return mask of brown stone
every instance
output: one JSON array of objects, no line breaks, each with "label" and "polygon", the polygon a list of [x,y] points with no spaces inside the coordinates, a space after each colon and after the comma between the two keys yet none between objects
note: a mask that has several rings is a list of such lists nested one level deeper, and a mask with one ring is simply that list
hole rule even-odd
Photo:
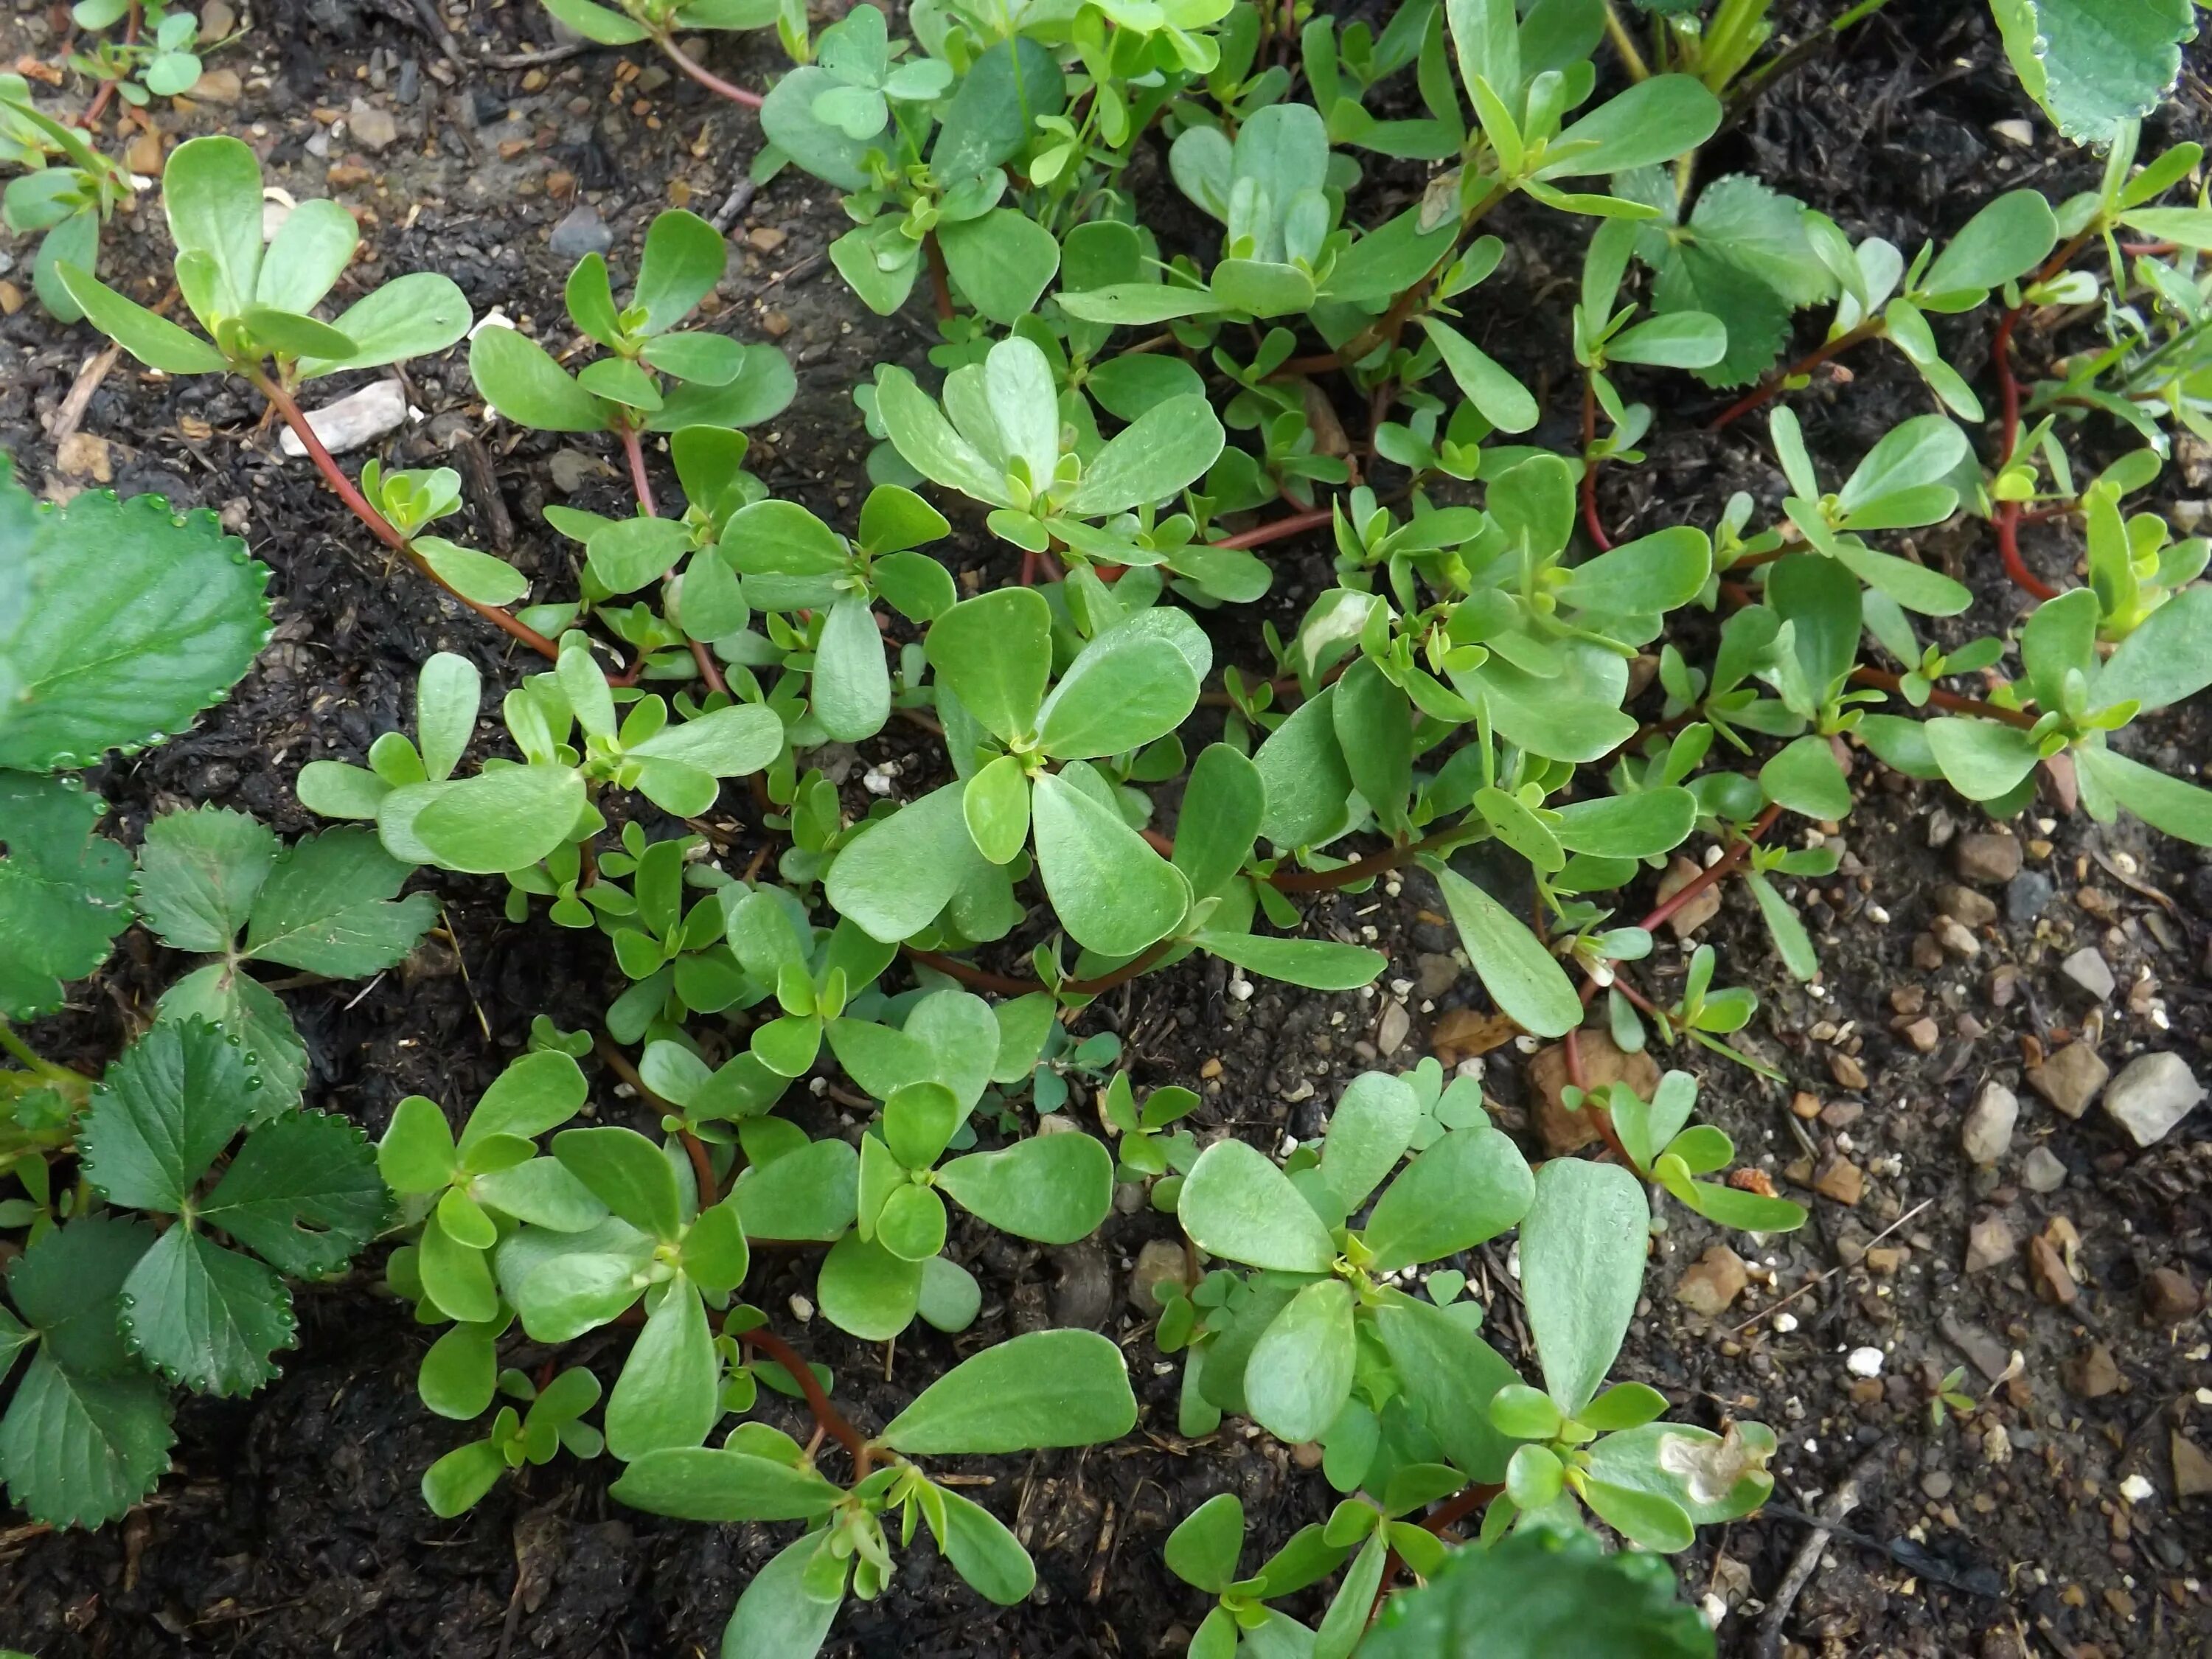
[{"label": "brown stone", "polygon": [[2110,1075],[2109,1066],[2084,1042],[2077,1042],[2060,1049],[2027,1072],[2027,1080],[2036,1091],[2063,1115],[2077,1120],[2084,1114]]},{"label": "brown stone", "polygon": [[1875,1246],[1867,1249],[1863,1258],[1865,1264],[1871,1272],[1884,1277],[1894,1276],[1909,1258],[1910,1250],[1902,1247]]},{"label": "brown stone", "polygon": [[1677,1300],[1695,1313],[1711,1319],[1725,1310],[1743,1291],[1748,1281],[1747,1264],[1725,1245],[1715,1244],[1680,1275],[1674,1293]]},{"label": "brown stone", "polygon": [[1836,1156],[1820,1168],[1813,1183],[1815,1191],[1836,1202],[1847,1206],[1856,1206],[1863,1195],[1864,1185],[1863,1171],[1846,1157]]},{"label": "brown stone", "polygon": [[[1686,939],[1721,913],[1720,885],[1716,882],[1667,919],[1667,925],[1674,929],[1675,939]],[[1667,867],[1667,873],[1659,878],[1659,902],[1663,904],[1705,872],[1703,867],[1678,854]]]},{"label": "brown stone", "polygon": [[56,459],[58,468],[65,476],[81,479],[88,478],[102,484],[112,482],[113,477],[110,447],[105,438],[82,430],[71,433],[58,447]]},{"label": "brown stone", "polygon": [[1820,1116],[1823,1106],[1818,1097],[1809,1092],[1801,1091],[1795,1093],[1790,1103],[1790,1109],[1797,1118],[1808,1121]]},{"label": "brown stone", "polygon": [[2078,1297],[2078,1288],[2061,1254],[2046,1235],[2035,1237],[2029,1245],[2029,1267],[2038,1295],[2047,1302],[2058,1306],[2070,1306]]},{"label": "brown stone", "polygon": [[2155,1323],[2165,1325],[2176,1324],[2196,1315],[2203,1306],[2202,1293],[2185,1271],[2163,1266],[2149,1273],[2142,1281],[2142,1293],[2147,1316]]},{"label": "brown stone", "polygon": [[2177,1498],[2185,1499],[2212,1492],[2212,1459],[2179,1431],[2170,1431],[2170,1449]]},{"label": "brown stone", "polygon": [[746,240],[755,250],[763,253],[774,253],[783,246],[787,239],[787,233],[779,228],[769,227],[759,227],[749,232]]},{"label": "brown stone", "polygon": [[1934,894],[1938,914],[1948,916],[1967,927],[1976,928],[1995,922],[1998,909],[1994,901],[1969,887],[1953,884],[1939,887]]},{"label": "brown stone", "polygon": [[2022,863],[2021,844],[2008,832],[1984,832],[1960,836],[1954,846],[1954,866],[1962,881],[1984,885],[2003,884],[2019,872]]},{"label": "brown stone", "polygon": [[[1602,1139],[1602,1133],[1590,1112],[1568,1110],[1561,1096],[1568,1083],[1564,1043],[1554,1043],[1541,1048],[1529,1063],[1528,1077],[1540,1094],[1535,1117],[1538,1132],[1550,1157],[1565,1156]],[[1622,1081],[1648,1101],[1657,1089],[1660,1070],[1648,1053],[1623,1054],[1603,1030],[1586,1028],[1578,1033],[1577,1046],[1587,1088]]]},{"label": "brown stone", "polygon": [[1923,1054],[1931,1053],[1941,1042],[1940,1029],[1934,1019],[1923,1016],[1909,1023],[1904,1027],[1902,1034],[1917,1051]]},{"label": "brown stone", "polygon": [[1831,1049],[1827,1056],[1827,1061],[1833,1080],[1841,1087],[1855,1091],[1864,1091],[1869,1085],[1869,1080],[1863,1068],[1856,1058],[1839,1050]]},{"label": "brown stone", "polygon": [[2061,1380],[2070,1393],[2081,1399],[2097,1399],[2118,1391],[2124,1382],[2110,1349],[2103,1343],[2094,1343],[2061,1364]]}]

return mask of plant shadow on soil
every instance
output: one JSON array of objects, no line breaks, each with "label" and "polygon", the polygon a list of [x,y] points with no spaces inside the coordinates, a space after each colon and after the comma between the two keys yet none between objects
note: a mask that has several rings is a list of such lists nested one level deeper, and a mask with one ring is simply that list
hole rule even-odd
[{"label": "plant shadow on soil", "polygon": [[[1700,1055],[1705,1111],[1759,1164],[1849,1158],[1866,1176],[1856,1206],[1818,1199],[1807,1230],[1753,1245],[1672,1210],[1620,1375],[1659,1386],[1687,1421],[1755,1414],[1782,1434],[1778,1496],[1806,1510],[1879,1446],[1854,1530],[1899,1551],[1841,1546],[1797,1602],[1789,1633],[1813,1653],[2202,1653],[2212,1616],[2189,1579],[2212,1546],[2200,1504],[2175,1504],[2166,1437],[2212,1376],[2201,1318],[2172,1333],[2142,1319],[2140,1285],[2153,1269],[2212,1270],[2209,1116],[2138,1153],[2096,1112],[2070,1122],[2028,1093],[2012,1152],[1978,1176],[1960,1152],[1959,1121],[1984,1078],[2020,1085],[2021,1038],[2081,1024],[2086,1004],[2055,966],[2080,945],[2101,947],[2122,984],[2104,1048],[2172,1048],[2207,1069],[2212,864],[2133,823],[2106,830],[2063,817],[1999,908],[1972,959],[1912,965],[1972,809],[1862,759],[1841,872],[1800,896],[1825,964],[1819,997],[1784,976],[1747,896],[1734,890],[1703,934],[1762,1001],[1751,1037],[1792,1090]],[[128,1522],[92,1536],[0,1524],[0,1640],[46,1656],[711,1654],[734,1595],[793,1529],[669,1523],[609,1502],[610,1465],[558,1461],[444,1523],[419,1503],[420,1471],[468,1431],[422,1409],[411,1378],[428,1338],[378,1288],[375,1260],[344,1283],[301,1295],[301,1342],[280,1381],[247,1401],[185,1403],[170,1478]],[[362,209],[372,260],[349,283],[433,267],[514,318],[554,319],[567,266],[547,237],[582,197],[596,204],[621,269],[673,186],[711,214],[759,143],[754,123],[642,59],[601,51],[528,70],[452,68],[402,5],[315,0],[255,9],[238,102],[158,118],[174,135],[239,131],[265,153],[271,183]],[[1205,1609],[1158,1554],[1173,1522],[1218,1491],[1243,1498],[1258,1552],[1325,1513],[1333,1494],[1285,1449],[1236,1423],[1197,1443],[1175,1436],[1176,1386],[1127,1296],[1132,1258],[1173,1222],[1142,1209],[1070,1250],[1040,1250],[957,1223],[951,1249],[983,1282],[983,1315],[957,1342],[919,1328],[887,1352],[790,1318],[789,1297],[812,1291],[811,1256],[767,1259],[747,1289],[811,1357],[832,1365],[848,1413],[880,1425],[959,1353],[1043,1324],[1086,1324],[1122,1339],[1145,1413],[1136,1434],[1109,1447],[960,1463],[1037,1559],[1038,1590],[1012,1610],[986,1606],[918,1543],[879,1602],[847,1604],[825,1653],[1050,1658],[1174,1653]],[[235,385],[143,378],[125,361],[93,397],[82,428],[108,441],[115,487],[224,510],[274,569],[277,637],[232,698],[178,740],[94,775],[131,842],[160,809],[212,800],[305,830],[290,783],[308,758],[353,758],[403,719],[422,657],[456,650],[506,684],[534,665],[380,556],[302,464],[281,459]],[[2053,142],[2021,149],[1992,129],[2027,112],[1980,6],[1906,0],[1765,97],[1705,156],[1704,177],[1744,169],[1909,251],[2002,189],[2033,184],[2055,200],[2094,182],[2096,162]],[[1310,1136],[1356,1071],[1419,1060],[1439,1015],[1485,1002],[1468,976],[1423,994],[1455,943],[1423,876],[1319,904],[1314,926],[1390,951],[1385,980],[1365,998],[1232,987],[1224,964],[1198,958],[1102,999],[1079,1029],[1119,1031],[1139,1084],[1201,1087],[1201,1131]],[[379,1132],[405,1093],[465,1105],[518,1048],[535,1013],[586,1025],[616,986],[598,936],[505,921],[490,884],[433,878],[451,934],[373,986],[307,986],[287,995],[314,1060],[310,1097]],[[844,222],[827,186],[787,172],[751,201],[713,326],[781,344],[799,371],[798,400],[755,436],[754,464],[772,489],[847,524],[864,492],[866,437],[847,392],[881,358],[925,367],[926,324],[866,313],[822,259]],[[460,465],[471,485],[465,532],[562,591],[569,558],[538,511],[559,488],[587,508],[624,501],[609,446],[478,428],[458,353],[406,368],[424,422],[386,447],[397,464]],[[1731,490],[1781,494],[1751,422],[1716,439],[1701,424],[1721,400],[1674,375],[1648,385],[1661,410],[1647,465],[1608,471],[1601,499],[1615,536],[1713,519]],[[1545,442],[1573,447],[1565,321],[1585,226],[1517,210],[1499,216],[1509,262],[1468,307],[1481,341],[1546,394]],[[59,331],[30,307],[0,324],[0,440],[33,483],[58,471],[44,426],[91,350],[88,330]],[[1794,398],[1818,458],[1838,472],[1927,396],[1899,357],[1874,348]],[[1806,1533],[1771,1513],[1706,1535],[1677,1563],[1686,1594],[1735,1602],[1720,1646],[1737,1655]],[[180,963],[138,933],[38,1038],[58,1056],[97,1067],[145,1018]],[[2082,1237],[2073,1307],[2039,1301],[2021,1264],[1962,1273],[1966,1228],[1995,1209],[2024,1237],[2063,1214]],[[1322,539],[1278,544],[1270,599],[1214,625],[1223,660],[1255,662],[1262,615],[1287,629],[1330,572]],[[1972,522],[1923,538],[1922,554],[1973,586],[1978,606],[1939,630],[1954,641],[2017,618],[1984,532]],[[1765,1280],[1716,1321],[1695,1317],[1671,1295],[1680,1272],[1712,1242],[1732,1244]],[[535,6],[475,3],[464,50],[515,52],[549,38]],[[2160,766],[2212,757],[2212,714],[2199,705],[2130,734]],[[1990,1406],[1967,1426],[1927,1431],[1927,1382],[1962,1362]],[[112,269],[167,280],[149,202],[110,239]],[[1466,1264],[1494,1296],[1489,1333],[1510,1356],[1525,1346],[1503,1249]],[[358,96],[398,117],[398,143],[364,157],[329,122]],[[1485,1085],[1511,1128],[1530,1121],[1526,1062],[1510,1048],[1489,1057]],[[1007,580],[1010,556],[965,519],[944,552],[955,570]],[[1419,194],[1419,175],[1382,165],[1353,202],[1375,223]],[[2169,143],[2204,131],[2206,92],[2193,70],[2151,135]],[[2020,1184],[2020,1158],[2040,1142],[2070,1171],[2047,1195]],[[2160,481],[2159,506],[2212,487],[2212,450]],[[722,36],[716,64],[758,82],[771,48]],[[20,9],[0,25],[5,58],[55,49]],[[1854,1391],[1843,1352],[1867,1344],[1889,1351],[1883,1379]],[[2080,1397],[2090,1345],[2103,1344],[2121,1386]],[[1925,1054],[1896,1029],[1917,994],[1938,1034]],[[736,860],[760,844],[743,812],[714,816]],[[602,1075],[596,1108],[606,1121],[647,1121]],[[1776,1323],[1729,1330],[1833,1267]],[[2148,975],[2171,1029],[2159,1033],[2126,996]],[[2079,550],[2048,531],[2029,554],[2057,574]],[[2019,1349],[2025,1369],[2002,1387],[1972,1370]],[[1986,313],[1951,354],[1971,368],[1986,355]],[[866,758],[921,757],[895,726]],[[2117,1494],[2140,1471],[2159,1495],[2138,1509]],[[1792,1088],[1819,1096],[1825,1118],[1793,1117]],[[771,1395],[763,1413],[804,1433],[800,1412]],[[931,784],[922,757],[898,778],[902,796]],[[1670,939],[1656,960],[1663,987],[1685,959]],[[2008,1001],[1990,995],[1998,965],[2017,968]],[[574,1356],[613,1374],[611,1342]],[[1168,194],[1155,158],[1139,199]]]}]

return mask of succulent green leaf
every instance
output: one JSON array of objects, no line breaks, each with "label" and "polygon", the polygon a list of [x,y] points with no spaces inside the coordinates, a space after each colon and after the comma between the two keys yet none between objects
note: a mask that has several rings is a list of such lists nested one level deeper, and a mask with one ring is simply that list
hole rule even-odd
[{"label": "succulent green leaf", "polygon": [[1572,1416],[1594,1397],[1617,1352],[1641,1293],[1650,1221],[1649,1204],[1638,1177],[1622,1167],[1553,1158],[1535,1173],[1533,1201],[1521,1224],[1521,1261],[1529,1325],[1549,1391],[1562,1410]]},{"label": "succulent green leaf", "polygon": [[1136,1405],[1121,1352],[1109,1338],[1085,1330],[1055,1329],[1025,1334],[987,1348],[957,1364],[923,1390],[878,1437],[878,1443],[908,1456],[994,1454],[1093,1444],[1116,1439],[1135,1425]]},{"label": "succulent green leaf", "polygon": [[999,1231],[1054,1245],[1073,1243],[1094,1231],[1111,1208],[1114,1184],[1113,1159],[1103,1145],[1091,1135],[1079,1133],[1036,1135],[999,1152],[972,1153],[952,1160],[936,1171],[939,1190]]},{"label": "succulent green leaf", "polygon": [[1180,872],[1158,854],[1117,813],[1057,774],[1044,774],[1034,781],[1031,811],[1039,872],[1060,923],[1079,945],[1106,956],[1131,957],[1162,938],[1182,919],[1189,902],[1189,886]]},{"label": "succulent green leaf", "polygon": [[1319,1279],[1300,1290],[1260,1336],[1247,1367],[1245,1386],[1251,1416],[1278,1437],[1294,1443],[1318,1439],[1336,1419],[1351,1392],[1358,1348],[1351,1287],[1340,1279]]},{"label": "succulent green leaf", "polygon": [[1479,886],[1445,866],[1436,870],[1449,912],[1474,969],[1499,1009],[1534,1035],[1560,1037],[1581,1022],[1583,1005],[1565,970],[1522,921]]},{"label": "succulent green leaf", "polygon": [[1329,1231],[1285,1174],[1262,1153],[1242,1141],[1226,1138],[1205,1148],[1185,1178],[1177,1200],[1177,1213],[1194,1243],[1209,1253],[1251,1266],[1280,1272],[1316,1273],[1328,1272],[1336,1253]]}]

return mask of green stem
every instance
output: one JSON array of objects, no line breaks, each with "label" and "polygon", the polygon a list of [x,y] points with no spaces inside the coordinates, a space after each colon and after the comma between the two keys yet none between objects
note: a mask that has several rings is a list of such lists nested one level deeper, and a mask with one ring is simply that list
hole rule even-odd
[{"label": "green stem", "polygon": [[0,1018],[0,1049],[21,1062],[26,1068],[49,1082],[88,1085],[92,1079],[71,1068],[46,1060],[28,1046],[4,1018]]}]

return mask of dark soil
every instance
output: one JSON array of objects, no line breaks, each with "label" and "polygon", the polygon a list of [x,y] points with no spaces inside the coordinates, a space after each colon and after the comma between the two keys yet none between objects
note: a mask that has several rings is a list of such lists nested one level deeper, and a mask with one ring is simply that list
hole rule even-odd
[{"label": "dark soil", "polygon": [[[1715,1321],[1691,1315],[1672,1289],[1716,1235],[1676,1209],[1620,1374],[1659,1385],[1688,1421],[1756,1415],[1781,1434],[1777,1508],[1706,1537],[1679,1563],[1686,1594],[1726,1603],[1723,1651],[1751,1655],[1761,1610],[1808,1534],[1802,1521],[1856,1467],[1863,1503],[1787,1623],[1801,1653],[2190,1655],[2207,1650],[2203,1499],[2178,1499],[2168,1435],[2203,1437],[2212,1369],[2203,1319],[2147,1323],[2142,1287],[2154,1269],[2212,1273],[2212,1114],[2137,1152],[2102,1115],[2062,1118],[2020,1081],[2027,1048],[2099,1022],[2108,1060],[2162,1047],[2212,1069],[2212,864],[2131,823],[2105,830],[2042,802],[2018,825],[2028,860],[1970,957],[1913,965],[1961,836],[1986,827],[1959,800],[1866,762],[1832,882],[1801,891],[1826,969],[1815,988],[1790,982],[1741,890],[1702,932],[1762,1000],[1751,1042],[1791,1088],[1698,1054],[1705,1112],[1790,1191],[1848,1159],[1864,1189],[1786,1239],[1726,1240],[1751,1261],[1753,1287]],[[705,1655],[745,1581],[792,1530],[670,1524],[609,1503],[609,1466],[562,1460],[442,1523],[418,1501],[420,1471],[465,1433],[419,1407],[411,1379],[426,1340],[370,1269],[302,1299],[301,1343],[281,1380],[249,1401],[185,1405],[172,1477],[127,1522],[92,1536],[0,1525],[0,1639],[44,1655]],[[226,58],[241,96],[156,118],[167,136],[235,131],[264,151],[271,184],[361,209],[374,258],[349,283],[434,267],[513,317],[556,315],[566,268],[548,235],[583,200],[611,226],[619,268],[660,207],[720,205],[759,143],[753,121],[642,58],[599,51],[529,71],[452,66],[401,0],[284,0]],[[1038,1590],[1017,1609],[988,1608],[917,1544],[882,1602],[847,1606],[827,1652],[1037,1658],[1175,1653],[1205,1607],[1159,1564],[1167,1528],[1209,1493],[1240,1492],[1261,1547],[1327,1511],[1326,1484],[1242,1423],[1196,1443],[1175,1436],[1175,1382],[1126,1296],[1134,1253],[1172,1223],[1144,1211],[1061,1252],[955,1233],[986,1289],[983,1316],[957,1344],[920,1328],[887,1354],[784,1311],[813,1285],[811,1257],[778,1259],[747,1288],[809,1355],[835,1366],[844,1407],[866,1426],[883,1422],[956,1354],[1043,1323],[1104,1328],[1124,1340],[1146,1412],[1138,1433],[1113,1447],[974,1462],[977,1498],[1016,1526],[1039,1563]],[[302,463],[283,460],[238,387],[142,376],[125,359],[94,394],[82,429],[107,441],[115,487],[223,510],[273,568],[277,637],[234,696],[181,738],[95,775],[127,839],[163,807],[218,801],[304,830],[290,784],[310,757],[358,758],[374,733],[403,723],[416,664],[434,648],[470,654],[496,681],[528,671],[489,629],[383,559]],[[2027,112],[1979,5],[1899,3],[1767,97],[1704,158],[1703,176],[1745,169],[1910,251],[2002,189],[2030,183],[2056,199],[2094,182],[2094,159],[1991,130]],[[1309,1135],[1358,1069],[1417,1060],[1439,1015],[1481,996],[1464,977],[1431,997],[1419,985],[1455,943],[1423,877],[1323,902],[1318,926],[1392,952],[1378,988],[1349,999],[1232,987],[1222,964],[1194,962],[1103,998],[1080,1029],[1119,1030],[1141,1083],[1200,1086],[1206,1132]],[[545,1012],[574,1027],[604,1006],[615,971],[596,937],[507,922],[484,883],[441,883],[450,938],[378,982],[289,994],[314,1060],[310,1096],[379,1131],[403,1094],[471,1100]],[[865,493],[866,435],[848,392],[881,358],[919,364],[933,334],[915,314],[877,319],[848,297],[820,255],[845,222],[829,189],[787,173],[738,218],[717,326],[791,354],[800,392],[752,451],[768,484],[841,522]],[[472,481],[465,532],[562,586],[565,549],[540,526],[556,443],[483,423],[457,354],[407,367],[422,424],[386,447],[404,465],[449,457]],[[1713,517],[1731,490],[1781,491],[1752,428],[1705,434],[1715,400],[1678,375],[1651,383],[1662,411],[1648,465],[1607,476],[1603,507],[1616,535]],[[1486,344],[1548,392],[1545,441],[1573,444],[1564,323],[1583,228],[1509,211],[1496,227],[1516,253],[1468,310]],[[0,440],[33,484],[70,489],[45,426],[97,343],[27,308],[0,323]],[[1898,357],[1875,348],[1795,398],[1819,455],[1838,468],[1927,396]],[[180,964],[138,933],[40,1042],[95,1068],[137,1028]],[[1961,1268],[1968,1225],[1993,1212],[2024,1242],[2063,1216],[2081,1237],[2070,1308],[2038,1298],[2023,1257],[1970,1277]],[[1972,523],[1923,544],[1980,595],[1959,637],[2008,623],[2021,606]],[[516,52],[550,39],[543,13],[520,0],[447,0],[465,52]],[[1993,1077],[2024,1097],[2012,1152],[1978,1173],[1959,1146],[1966,1103]],[[2170,769],[2212,759],[2212,712],[2200,707],[2144,723],[2136,752]],[[166,248],[144,206],[111,238],[107,269],[148,297],[166,286]],[[1280,544],[1268,613],[1287,629],[1329,570],[1322,546]],[[1510,1126],[1528,1124],[1533,1085],[1511,1047],[1489,1056],[1484,1080]],[[2056,964],[2084,944],[2101,949],[2121,988],[2100,1017]],[[1513,1354],[1522,1337],[1504,1251],[1470,1262],[1494,1296],[1492,1338]],[[365,156],[330,125],[358,97],[398,117],[398,142]],[[0,26],[0,59],[54,52],[44,6],[19,4]],[[1930,1431],[1929,1385],[1960,1363],[1983,1408]],[[2193,73],[2154,136],[2202,136],[2209,105]],[[1355,210],[1376,222],[1419,178],[1380,168]],[[2168,471],[2161,507],[2212,484],[2212,451]],[[1006,552],[971,528],[947,552],[1004,580]],[[2039,1143],[2069,1171],[2057,1191],[2029,1192],[2020,1160]],[[753,80],[772,49],[724,43],[717,67]],[[1252,654],[1257,615],[1221,629],[1224,660]],[[1859,1384],[1844,1358],[1864,1345],[1886,1351],[1881,1379]],[[2078,550],[2047,531],[2029,556],[2057,574]],[[620,499],[612,470],[579,483],[580,506]],[[617,1121],[637,1109],[603,1077],[597,1108]],[[1986,349],[1972,319],[1954,358],[1971,369]],[[1936,1035],[1926,1053],[1899,1029],[1924,1017]]]}]

